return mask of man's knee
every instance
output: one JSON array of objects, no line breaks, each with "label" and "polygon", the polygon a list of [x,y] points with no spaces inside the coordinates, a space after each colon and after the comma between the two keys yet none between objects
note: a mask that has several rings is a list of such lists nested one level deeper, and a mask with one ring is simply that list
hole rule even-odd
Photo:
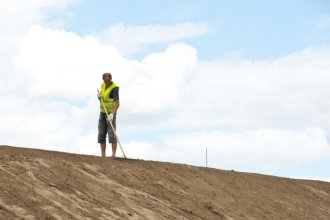
[{"label": "man's knee", "polygon": [[100,131],[99,131],[98,138],[98,143],[100,143],[101,144],[106,143],[106,132]]},{"label": "man's knee", "polygon": [[108,133],[109,143],[117,143],[117,140],[115,134],[114,135],[113,131],[109,131]]}]

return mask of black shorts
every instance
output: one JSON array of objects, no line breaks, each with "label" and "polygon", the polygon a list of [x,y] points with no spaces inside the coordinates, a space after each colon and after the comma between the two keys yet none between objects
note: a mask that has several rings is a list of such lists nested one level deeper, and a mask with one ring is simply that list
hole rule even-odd
[{"label": "black shorts", "polygon": [[[117,143],[117,140],[113,131],[110,124],[109,123],[106,119],[107,117],[106,113],[104,113],[100,112],[98,124],[98,143],[102,144],[105,143],[106,143],[106,137],[108,133],[108,135],[109,143]],[[116,114],[115,113],[112,123],[115,130],[116,128]]]}]

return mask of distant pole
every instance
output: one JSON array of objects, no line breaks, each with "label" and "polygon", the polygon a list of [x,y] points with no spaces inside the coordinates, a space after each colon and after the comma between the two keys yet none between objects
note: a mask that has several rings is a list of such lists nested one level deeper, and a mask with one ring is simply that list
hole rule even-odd
[{"label": "distant pole", "polygon": [[208,167],[208,155],[207,154],[208,154],[207,150],[207,146],[206,148],[206,168]]}]

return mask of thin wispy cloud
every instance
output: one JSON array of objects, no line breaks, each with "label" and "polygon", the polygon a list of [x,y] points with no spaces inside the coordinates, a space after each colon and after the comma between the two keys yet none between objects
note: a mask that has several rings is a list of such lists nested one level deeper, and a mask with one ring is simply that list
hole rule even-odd
[{"label": "thin wispy cloud", "polygon": [[121,53],[126,54],[130,54],[138,52],[144,45],[149,45],[161,43],[169,43],[179,41],[204,35],[211,31],[211,26],[207,24],[201,23],[183,23],[172,25],[160,25],[156,24],[152,25],[134,26],[127,26],[122,23],[118,23],[111,26],[107,28],[101,33],[95,36],[102,41],[100,42],[112,45],[118,49]]}]

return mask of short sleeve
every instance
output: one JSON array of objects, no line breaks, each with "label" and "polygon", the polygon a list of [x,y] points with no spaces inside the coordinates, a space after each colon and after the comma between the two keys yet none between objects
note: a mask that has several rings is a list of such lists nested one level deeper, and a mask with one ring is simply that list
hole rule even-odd
[{"label": "short sleeve", "polygon": [[110,94],[110,98],[112,98],[116,100],[119,100],[119,87],[117,87],[113,89]]}]

